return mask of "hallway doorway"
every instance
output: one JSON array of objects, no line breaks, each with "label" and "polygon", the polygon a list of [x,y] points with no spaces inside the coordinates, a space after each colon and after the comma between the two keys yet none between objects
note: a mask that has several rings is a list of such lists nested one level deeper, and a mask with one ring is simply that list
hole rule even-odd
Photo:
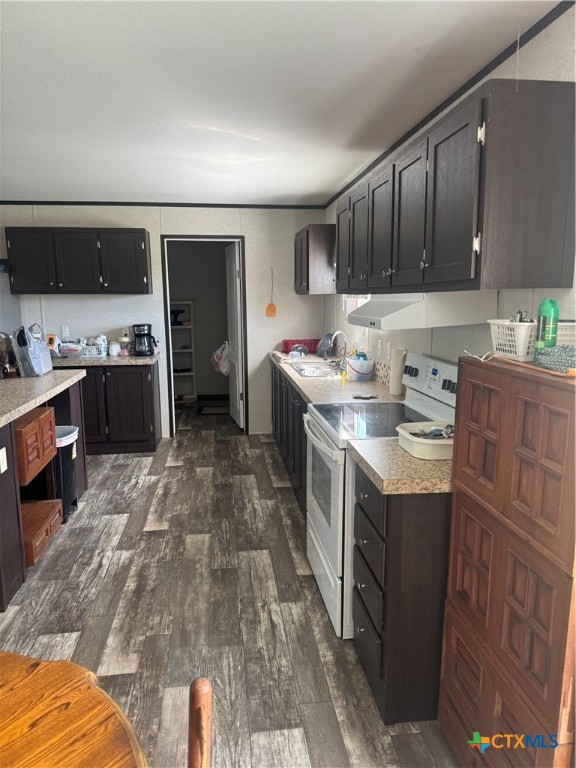
[{"label": "hallway doorway", "polygon": [[[232,418],[241,429],[248,432],[246,358],[246,325],[243,238],[176,236],[162,236],[162,242],[168,385],[171,400],[170,417],[170,435],[175,435],[177,409],[185,408],[195,415],[229,412]],[[228,375],[223,375],[209,363],[213,353],[227,342],[228,352]]]}]

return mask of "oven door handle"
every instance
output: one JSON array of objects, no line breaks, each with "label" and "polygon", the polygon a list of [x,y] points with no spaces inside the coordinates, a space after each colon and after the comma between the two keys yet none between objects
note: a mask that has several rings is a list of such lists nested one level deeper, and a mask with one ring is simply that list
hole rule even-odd
[{"label": "oven door handle", "polygon": [[319,451],[338,464],[344,464],[344,451],[339,449],[332,449],[317,432],[314,427],[312,418],[307,414],[303,414],[303,419],[304,429],[310,441]]}]

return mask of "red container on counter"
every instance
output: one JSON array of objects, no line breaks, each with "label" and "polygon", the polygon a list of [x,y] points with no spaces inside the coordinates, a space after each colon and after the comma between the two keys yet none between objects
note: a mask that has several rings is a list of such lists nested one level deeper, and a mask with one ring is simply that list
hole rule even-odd
[{"label": "red container on counter", "polygon": [[303,345],[307,348],[309,354],[314,354],[320,339],[286,339],[282,341],[282,352],[289,353],[294,345],[298,344]]}]

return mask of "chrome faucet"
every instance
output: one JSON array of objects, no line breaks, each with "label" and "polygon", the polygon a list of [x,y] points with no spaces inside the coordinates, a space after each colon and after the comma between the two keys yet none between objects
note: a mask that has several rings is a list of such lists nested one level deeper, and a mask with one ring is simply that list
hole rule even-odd
[{"label": "chrome faucet", "polygon": [[331,341],[331,345],[333,348],[335,339],[338,335],[342,335],[344,340],[344,351],[342,357],[339,362],[340,365],[345,365],[346,360],[347,342],[347,337],[345,333],[341,331],[337,330],[332,336]]}]

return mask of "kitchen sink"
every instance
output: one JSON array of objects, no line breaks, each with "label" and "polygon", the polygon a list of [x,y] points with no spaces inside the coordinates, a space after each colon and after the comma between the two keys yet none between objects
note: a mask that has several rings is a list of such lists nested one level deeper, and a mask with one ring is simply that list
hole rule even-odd
[{"label": "kitchen sink", "polygon": [[302,376],[307,377],[340,377],[342,373],[342,369],[341,368],[329,363],[305,362],[294,362],[289,364],[297,372]]}]

